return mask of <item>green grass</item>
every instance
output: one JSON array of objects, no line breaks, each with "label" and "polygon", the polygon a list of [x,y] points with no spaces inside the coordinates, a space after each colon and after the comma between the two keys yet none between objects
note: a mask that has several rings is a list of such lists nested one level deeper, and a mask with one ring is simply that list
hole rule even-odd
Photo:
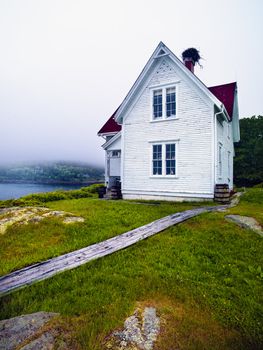
[{"label": "green grass", "polygon": [[48,259],[104,240],[135,228],[172,213],[188,209],[199,204],[179,203],[163,203],[156,205],[139,204],[134,202],[116,201],[103,201],[93,197],[91,198],[76,199],[45,203],[46,206],[52,209],[61,210],[79,215],[85,218],[85,222],[81,223],[66,225],[56,218],[48,218],[37,224],[33,223],[26,225],[14,225],[10,227],[4,235],[0,235],[0,254],[1,258],[0,271],[0,275],[2,275],[34,263]]},{"label": "green grass", "polygon": [[238,206],[231,209],[231,214],[237,214],[247,216],[251,216],[255,218],[261,225],[263,228],[263,189],[261,188],[251,188],[247,190],[246,190],[244,194],[242,195],[240,204]]},{"label": "green grass", "polygon": [[[113,330],[122,326],[124,321],[138,306],[155,305],[162,322],[162,332],[155,349],[164,350],[177,348],[184,349],[261,349],[263,342],[263,281],[261,272],[263,267],[263,241],[260,236],[249,230],[242,229],[224,219],[225,213],[209,213],[189,220],[126,249],[59,275],[3,297],[0,301],[0,318],[5,318],[41,310],[61,313],[59,324],[61,329],[69,327],[71,334],[77,341],[76,348],[97,350],[104,349],[104,339]],[[58,242],[52,243],[54,252],[63,241],[62,248],[77,247],[115,235],[173,212],[187,209],[191,204],[162,203],[158,206],[153,206],[120,201],[116,202],[91,199],[80,199],[48,203],[49,207],[73,212],[86,217],[86,223],[66,228],[58,222],[45,222],[42,226],[60,233]],[[261,218],[263,204],[260,200],[262,193],[261,188],[247,193],[238,207],[231,209],[231,212],[240,212],[244,215],[252,214],[256,209],[256,217]],[[25,236],[28,229],[31,233],[31,243],[34,237],[41,241],[44,236],[44,228],[40,239],[39,230],[34,231],[34,226],[26,226],[20,234]],[[11,232],[14,240],[18,240],[20,227],[9,231],[5,236],[5,240]],[[50,232],[50,240],[55,239]]]}]

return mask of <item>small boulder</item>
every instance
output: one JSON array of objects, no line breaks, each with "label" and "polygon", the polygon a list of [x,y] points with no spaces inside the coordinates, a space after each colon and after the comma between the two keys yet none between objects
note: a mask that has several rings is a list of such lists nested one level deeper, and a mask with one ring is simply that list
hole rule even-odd
[{"label": "small boulder", "polygon": [[243,216],[237,215],[228,215],[224,217],[227,219],[227,220],[235,223],[241,227],[248,229],[250,229],[262,236],[263,236],[263,232],[262,228],[258,222],[252,217]]},{"label": "small boulder", "polygon": [[63,219],[63,223],[67,224],[74,223],[79,223],[84,222],[84,218],[80,217],[66,217]]},{"label": "small boulder", "polygon": [[[24,315],[0,321],[0,349],[10,350],[14,350],[20,345],[31,338],[37,333],[39,332],[41,328],[53,318],[58,315],[57,313],[43,312],[38,312],[32,314]],[[51,334],[43,337],[39,342],[46,342],[46,344],[49,339],[51,343]],[[33,349],[53,349],[48,347],[34,347],[28,348],[24,346],[22,349],[26,350]]]}]

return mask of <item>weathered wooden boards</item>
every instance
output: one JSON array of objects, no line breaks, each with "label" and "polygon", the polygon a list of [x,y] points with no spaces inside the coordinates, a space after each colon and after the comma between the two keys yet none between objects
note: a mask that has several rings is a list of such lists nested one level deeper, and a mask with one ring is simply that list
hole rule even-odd
[{"label": "weathered wooden boards", "polygon": [[6,294],[12,291],[41,280],[46,279],[60,272],[74,268],[84,264],[92,260],[105,256],[134,244],[139,241],[144,239],[164,230],[169,227],[206,212],[209,212],[227,208],[227,206],[217,206],[213,207],[206,207],[189,210],[164,217],[151,223],[96,244],[60,256],[16,271],[0,278],[0,295]]}]

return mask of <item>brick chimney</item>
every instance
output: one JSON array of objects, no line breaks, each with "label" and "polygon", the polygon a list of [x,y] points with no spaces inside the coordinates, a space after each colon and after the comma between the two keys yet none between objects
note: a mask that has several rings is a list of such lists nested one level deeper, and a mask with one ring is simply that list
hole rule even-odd
[{"label": "brick chimney", "polygon": [[194,67],[195,63],[193,62],[192,58],[188,57],[190,58],[184,58],[184,63],[187,68],[194,74]]},{"label": "brick chimney", "polygon": [[199,61],[201,58],[201,57],[198,50],[197,49],[192,47],[185,50],[182,54],[183,61],[186,67],[194,74],[194,67],[196,63],[198,63],[200,66]]}]

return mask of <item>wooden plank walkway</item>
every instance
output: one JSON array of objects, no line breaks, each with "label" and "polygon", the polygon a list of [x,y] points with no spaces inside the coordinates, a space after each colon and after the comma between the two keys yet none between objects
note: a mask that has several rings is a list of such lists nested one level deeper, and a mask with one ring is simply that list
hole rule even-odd
[{"label": "wooden plank walkway", "polygon": [[225,209],[229,206],[226,205],[220,205],[222,206],[202,207],[173,214],[152,222],[148,224],[122,234],[104,241],[60,256],[40,263],[35,264],[13,272],[0,278],[0,295],[7,294],[15,290],[31,284],[38,281],[46,279],[58,273],[75,268],[92,260],[108,255],[132,245],[139,241],[151,236],[164,230],[169,227],[206,212],[215,211]]}]

